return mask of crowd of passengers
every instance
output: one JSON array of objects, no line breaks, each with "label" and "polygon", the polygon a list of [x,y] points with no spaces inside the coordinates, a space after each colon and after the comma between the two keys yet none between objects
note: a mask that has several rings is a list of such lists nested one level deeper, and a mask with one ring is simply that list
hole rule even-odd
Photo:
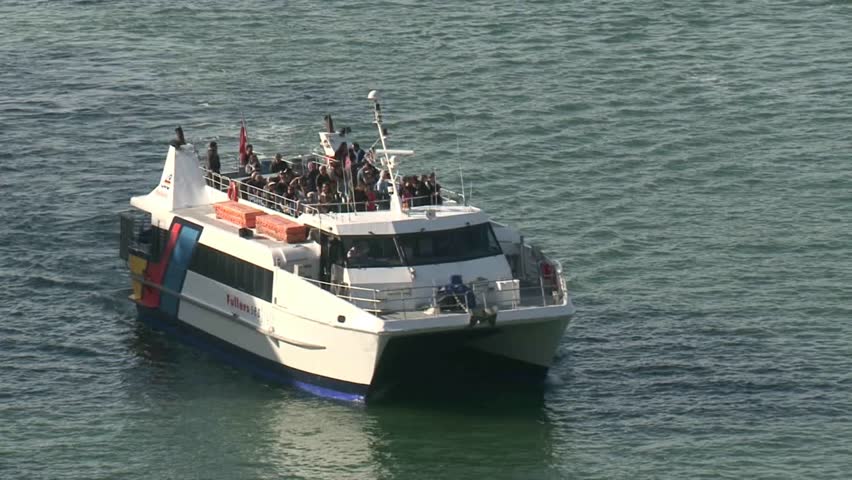
[{"label": "crowd of passengers", "polygon": [[[429,175],[407,176],[400,178],[394,190],[389,171],[377,169],[372,160],[372,152],[367,153],[356,143],[352,143],[348,152],[350,171],[345,172],[345,162],[332,158],[327,158],[324,164],[313,161],[308,162],[306,167],[298,165],[299,173],[278,152],[269,166],[269,176],[263,176],[261,163],[251,145],[247,145],[246,152],[240,159],[240,167],[250,178],[243,180],[240,190],[241,198],[262,201],[265,206],[296,216],[306,211],[317,211],[321,213],[387,210],[390,206],[390,191],[396,191],[404,208],[442,204],[441,186],[437,183],[434,172]],[[219,174],[220,164],[215,142],[211,142],[208,152],[208,169]]]}]

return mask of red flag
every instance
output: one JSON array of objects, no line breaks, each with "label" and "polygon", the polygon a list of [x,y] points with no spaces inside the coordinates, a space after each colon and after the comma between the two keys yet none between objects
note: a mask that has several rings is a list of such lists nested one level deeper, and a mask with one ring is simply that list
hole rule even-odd
[{"label": "red flag", "polygon": [[248,162],[247,153],[247,132],[244,119],[243,121],[242,119],[239,137],[239,158],[240,166],[244,166]]}]

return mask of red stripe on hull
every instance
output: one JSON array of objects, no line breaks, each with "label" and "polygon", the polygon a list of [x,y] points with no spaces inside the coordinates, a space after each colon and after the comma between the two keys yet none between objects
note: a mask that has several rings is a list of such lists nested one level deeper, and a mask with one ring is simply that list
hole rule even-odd
[{"label": "red stripe on hull", "polygon": [[[179,236],[182,225],[178,223],[173,223],[171,228],[168,242],[158,262],[154,263],[149,263],[145,273],[145,279],[157,285],[162,285],[163,278],[167,269],[170,257]],[[142,299],[140,303],[147,307],[156,308],[160,305],[160,291],[151,287],[143,286],[143,292]]]}]

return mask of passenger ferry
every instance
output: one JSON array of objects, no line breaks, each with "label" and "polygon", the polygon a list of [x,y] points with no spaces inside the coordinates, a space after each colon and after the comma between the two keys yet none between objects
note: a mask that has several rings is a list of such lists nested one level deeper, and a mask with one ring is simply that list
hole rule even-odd
[{"label": "passenger ferry", "polygon": [[[438,389],[444,375],[462,374],[472,381],[486,379],[507,384],[541,385],[574,310],[559,263],[525,241],[520,232],[490,219],[461,196],[443,189],[441,202],[409,207],[392,187],[388,208],[368,212],[345,203],[329,211],[250,186],[243,171],[219,175],[201,166],[194,146],[177,143],[169,148],[159,184],[149,194],[131,198],[132,211],[122,214],[120,256],[128,262],[139,319],[268,380],[292,385],[323,396],[354,401],[376,399],[399,383],[421,382]],[[414,151],[388,148],[378,93],[369,92],[378,134],[373,160],[398,180],[403,158],[411,157]],[[335,132],[328,117],[318,152],[296,158],[295,168],[330,164],[348,141],[345,131]]]}]

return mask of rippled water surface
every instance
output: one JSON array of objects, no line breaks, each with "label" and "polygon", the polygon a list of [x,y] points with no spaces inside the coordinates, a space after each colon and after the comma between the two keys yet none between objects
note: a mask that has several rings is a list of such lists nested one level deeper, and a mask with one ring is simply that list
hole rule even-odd
[{"label": "rippled water surface", "polygon": [[[0,1],[0,224],[0,477],[28,479],[159,478],[847,478],[852,468],[852,227],[852,144],[852,4],[846,1],[461,2],[85,1]],[[250,139],[261,153],[298,153],[314,145],[323,114],[332,113],[360,139],[373,140],[366,92],[380,87],[394,145],[418,150],[414,170],[435,169],[445,185],[454,188],[460,162],[475,204],[523,231],[566,265],[579,312],[567,332],[543,399],[454,392],[376,406],[352,407],[262,383],[136,324],[124,269],[117,258],[117,214],[130,197],[154,187],[173,126],[181,124],[196,145],[217,138],[224,154],[234,154],[240,114],[248,118]]]}]

